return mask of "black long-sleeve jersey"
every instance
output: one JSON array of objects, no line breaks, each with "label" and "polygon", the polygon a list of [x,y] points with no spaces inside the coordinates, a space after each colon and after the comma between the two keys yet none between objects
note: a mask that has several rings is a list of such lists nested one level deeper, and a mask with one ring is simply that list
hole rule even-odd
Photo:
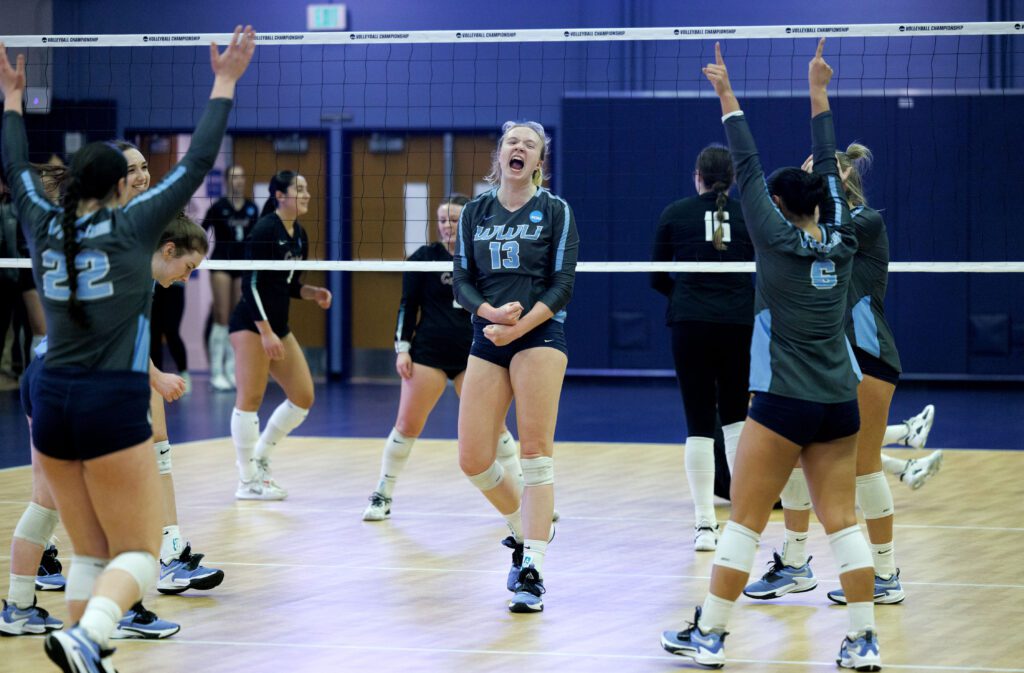
[{"label": "black long-sleeve jersey", "polygon": [[[242,277],[242,299],[236,308],[232,323],[232,329],[239,325],[239,319],[248,326],[258,321],[268,321],[275,334],[282,338],[289,333],[288,319],[290,298],[301,298],[301,271],[292,269],[288,271],[246,270]],[[295,221],[293,235],[289,235],[280,217],[275,213],[270,213],[259,220],[251,231],[246,247],[246,260],[303,260],[307,258],[309,247],[307,235],[301,225]]]},{"label": "black long-sleeve jersey", "polygon": [[[434,350],[464,352],[466,359],[469,354],[473,333],[470,315],[455,299],[453,288],[453,271],[438,272],[407,272],[403,274],[403,292],[398,312],[395,339],[429,346]],[[420,247],[409,257],[409,261],[452,261],[453,257],[442,243],[437,242]]]},{"label": "black long-sleeve jersey", "polygon": [[64,211],[47,200],[39,177],[29,164],[26,132],[21,115],[13,112],[4,113],[3,133],[4,167],[32,255],[33,269],[46,315],[48,330],[47,366],[147,372],[149,357],[149,326],[153,284],[151,262],[158,241],[168,222],[184,207],[212,167],[224,133],[232,103],[230,99],[211,99],[194,133],[190,147],[184,158],[156,185],[121,208],[102,208],[78,219],[74,227],[82,245],[74,263],[79,270],[77,291],[90,325],[84,328],[73,322],[67,309],[70,294],[61,220]]},{"label": "black long-sleeve jersey", "polygon": [[478,320],[477,311],[485,301],[496,307],[512,301],[520,301],[525,316],[537,302],[544,303],[554,314],[554,321],[565,322],[565,308],[572,296],[579,245],[579,239],[571,209],[565,201],[544,188],[539,188],[533,198],[515,212],[510,212],[498,201],[497,187],[473,199],[463,209],[459,224],[454,269],[455,292],[459,302]]},{"label": "black long-sleeve jersey", "polygon": [[245,240],[258,218],[258,208],[252,200],[245,200],[241,209],[236,210],[229,198],[225,197],[215,202],[207,211],[202,224],[203,228],[207,230],[213,229],[215,245],[209,258],[217,260],[246,260]]},{"label": "black long-sleeve jersey", "polygon": [[[705,262],[715,261],[732,262],[754,261],[754,252],[738,200],[729,197],[724,211],[723,240],[727,247],[722,252],[714,248],[713,236],[717,221],[716,192],[708,192],[674,202],[663,211],[656,232],[652,261],[659,262],[682,261]],[[651,273],[651,286],[669,299],[665,322],[696,321],[750,325],[753,321],[754,287],[751,273],[677,273],[674,278],[667,272]]]}]

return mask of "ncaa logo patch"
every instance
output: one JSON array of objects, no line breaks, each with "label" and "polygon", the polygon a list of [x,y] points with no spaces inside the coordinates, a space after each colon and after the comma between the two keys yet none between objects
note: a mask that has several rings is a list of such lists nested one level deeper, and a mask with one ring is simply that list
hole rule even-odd
[{"label": "ncaa logo patch", "polygon": [[543,215],[540,210],[535,210],[530,213],[529,218],[532,223],[539,223],[543,219]]}]

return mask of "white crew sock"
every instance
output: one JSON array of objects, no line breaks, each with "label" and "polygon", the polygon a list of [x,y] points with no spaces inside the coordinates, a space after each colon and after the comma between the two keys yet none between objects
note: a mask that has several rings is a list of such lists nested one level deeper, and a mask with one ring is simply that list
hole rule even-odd
[{"label": "white crew sock", "polygon": [[717,522],[713,503],[714,493],[715,461],[714,454],[714,440],[710,438],[692,436],[686,438],[685,453],[685,467],[687,478],[694,501],[695,515],[695,522],[708,521],[713,527]]},{"label": "white crew sock", "polygon": [[548,545],[548,541],[526,539],[524,542],[524,552],[523,569],[532,565],[536,570],[539,576],[543,579],[543,566]]},{"label": "white crew sock", "polygon": [[894,444],[906,445],[905,440],[909,433],[909,428],[904,422],[899,424],[887,426],[883,439],[882,446]]},{"label": "white crew sock", "polygon": [[848,636],[853,638],[867,630],[877,631],[875,623],[874,602],[870,602],[852,603],[848,603],[847,608],[850,626],[849,627]]},{"label": "white crew sock", "polygon": [[123,614],[120,608],[112,599],[102,596],[93,596],[88,602],[84,613],[78,624],[91,639],[105,649],[109,648],[109,639],[118,621],[122,618]]},{"label": "white crew sock", "polygon": [[174,559],[179,557],[184,548],[179,526],[175,525],[164,526],[161,542],[160,559],[165,565]]},{"label": "white crew sock", "polygon": [[19,608],[28,608],[32,606],[35,598],[35,575],[30,576],[16,575],[10,574],[9,590],[7,598],[8,602]]},{"label": "white crew sock", "polygon": [[788,566],[795,567],[801,567],[807,563],[806,544],[808,537],[808,531],[798,532],[785,529],[785,541],[783,545],[782,556],[783,563]]},{"label": "white crew sock", "polygon": [[714,631],[718,633],[725,632],[735,601],[730,601],[713,595],[708,593],[706,597],[702,608],[698,626],[702,632],[707,633]]}]

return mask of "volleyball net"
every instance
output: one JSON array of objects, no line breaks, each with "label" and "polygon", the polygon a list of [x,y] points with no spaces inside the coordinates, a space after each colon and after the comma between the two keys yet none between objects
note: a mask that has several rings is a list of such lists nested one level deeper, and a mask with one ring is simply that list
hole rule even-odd
[{"label": "volleyball net", "polygon": [[[1017,196],[1024,181],[1024,29],[1019,22],[979,23],[306,33],[260,32],[254,63],[240,82],[226,140],[215,168],[188,208],[197,221],[228,190],[227,169],[237,164],[246,171],[245,195],[261,205],[274,172],[293,169],[306,177],[314,200],[301,221],[311,240],[309,262],[206,261],[204,268],[295,268],[320,271],[384,272],[443,269],[444,264],[403,261],[416,247],[437,239],[434,212],[449,194],[481,192],[503,121],[528,119],[543,123],[555,142],[548,158],[549,187],[572,205],[581,236],[579,272],[599,272],[577,282],[577,314],[599,306],[617,316],[627,351],[640,316],[655,326],[664,307],[640,271],[752,271],[752,265],[649,262],[659,215],[669,203],[693,194],[693,162],[704,145],[725,141],[717,98],[701,72],[720,41],[734,88],[748,117],[766,169],[800,164],[810,151],[807,67],[819,37],[826,37],[825,57],[835,71],[830,91],[840,149],[856,139],[874,151],[874,165],[864,177],[868,202],[885,214],[891,245],[892,271],[919,278],[893,280],[890,298],[906,314],[943,312],[943,322],[912,318],[930,330],[946,330],[950,321],[970,327],[975,316],[997,316],[1001,358],[1024,348],[1024,317],[1024,236]],[[64,162],[86,142],[122,137],[141,147],[156,181],[184,154],[211,87],[207,44],[229,40],[226,34],[5,36],[9,51],[28,50],[28,128],[35,162]],[[632,366],[632,359],[609,356],[607,366]],[[4,258],[0,266],[28,266],[28,260]]]}]

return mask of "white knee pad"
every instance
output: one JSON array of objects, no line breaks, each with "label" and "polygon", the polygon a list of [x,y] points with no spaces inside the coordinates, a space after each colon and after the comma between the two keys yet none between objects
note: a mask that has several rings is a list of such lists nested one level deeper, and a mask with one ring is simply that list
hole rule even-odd
[{"label": "white knee pad", "polygon": [[782,504],[785,509],[806,511],[812,508],[811,500],[804,472],[801,468],[794,468],[788,480],[781,493],[781,498]]},{"label": "white knee pad", "polygon": [[172,470],[171,445],[170,441],[155,442],[154,446],[158,470],[160,475],[164,475],[171,474]]},{"label": "white knee pad", "polygon": [[481,473],[476,475],[467,475],[470,482],[482,492],[485,492],[497,487],[502,481],[504,477],[504,467],[496,460],[488,469]]},{"label": "white knee pad", "polygon": [[109,560],[93,557],[76,555],[72,557],[70,568],[68,572],[65,593],[66,601],[87,601],[91,596],[96,580],[103,572]]},{"label": "white knee pad", "polygon": [[894,515],[894,503],[892,493],[883,471],[860,476],[856,480],[856,491],[858,504],[866,519],[879,519]]},{"label": "white knee pad", "polygon": [[829,535],[829,543],[840,575],[848,572],[864,568],[873,568],[873,560],[871,551],[859,527],[855,525]]},{"label": "white knee pad", "polygon": [[148,552],[134,551],[119,554],[106,567],[111,570],[116,569],[127,573],[134,578],[140,590],[140,594],[144,594],[154,586],[158,575],[159,567],[156,558]]},{"label": "white knee pad", "polygon": [[521,460],[524,482],[525,486],[534,486],[549,485],[554,483],[554,474],[553,457],[545,457],[525,459]]},{"label": "white knee pad", "polygon": [[305,420],[310,410],[302,408],[292,403],[287,399],[276,408],[268,422],[286,433],[290,432],[296,428]]},{"label": "white knee pad", "polygon": [[13,536],[43,547],[47,546],[59,521],[58,511],[46,508],[34,502],[30,502],[17,524]]},{"label": "white knee pad", "polygon": [[753,566],[754,560],[760,537],[759,534],[743,526],[730,521],[726,526],[718,542],[713,563],[720,566],[730,568],[749,574]]}]

